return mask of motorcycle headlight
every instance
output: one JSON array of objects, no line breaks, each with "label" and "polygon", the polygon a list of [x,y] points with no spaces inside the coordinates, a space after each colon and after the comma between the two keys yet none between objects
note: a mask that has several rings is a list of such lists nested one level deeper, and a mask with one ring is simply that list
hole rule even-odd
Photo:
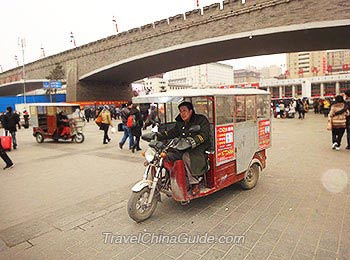
[{"label": "motorcycle headlight", "polygon": [[145,153],[145,157],[148,162],[152,162],[154,160],[156,153],[156,151],[152,148],[148,148]]}]

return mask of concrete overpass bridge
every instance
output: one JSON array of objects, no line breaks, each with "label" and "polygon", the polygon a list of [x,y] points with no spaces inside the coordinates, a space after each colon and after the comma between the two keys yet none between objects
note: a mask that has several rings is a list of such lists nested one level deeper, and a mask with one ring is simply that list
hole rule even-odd
[{"label": "concrete overpass bridge", "polygon": [[[350,45],[350,0],[247,0],[244,4],[239,0],[225,0],[222,5],[214,4],[205,7],[201,10],[194,10],[120,33],[31,63],[26,65],[27,80],[33,80],[45,78],[58,63],[64,67],[67,84],[67,100],[72,101],[108,99],[128,99],[131,95],[129,84],[134,81],[145,77],[180,68],[223,60],[259,55],[289,52],[322,50],[331,49],[348,49]],[[0,96],[16,84],[12,84],[21,73],[21,68],[16,68],[0,74]]]}]

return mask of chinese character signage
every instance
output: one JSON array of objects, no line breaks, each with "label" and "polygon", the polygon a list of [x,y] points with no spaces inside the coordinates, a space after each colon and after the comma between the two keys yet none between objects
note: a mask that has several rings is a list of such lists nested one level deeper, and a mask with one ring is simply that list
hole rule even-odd
[{"label": "chinese character signage", "polygon": [[260,120],[258,126],[258,133],[259,147],[260,149],[264,149],[270,147],[270,137],[271,129],[270,120]]},{"label": "chinese character signage", "polygon": [[219,165],[232,160],[234,159],[234,129],[233,124],[229,124],[231,125],[220,126],[216,126],[216,159],[217,165]]}]

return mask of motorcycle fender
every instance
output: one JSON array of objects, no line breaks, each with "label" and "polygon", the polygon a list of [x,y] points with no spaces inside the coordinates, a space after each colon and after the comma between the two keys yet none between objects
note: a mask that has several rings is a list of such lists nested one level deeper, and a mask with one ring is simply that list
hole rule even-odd
[{"label": "motorcycle fender", "polygon": [[133,192],[137,192],[141,191],[144,187],[148,187],[151,188],[152,184],[152,182],[148,180],[142,180],[140,181],[133,186],[132,189]]}]

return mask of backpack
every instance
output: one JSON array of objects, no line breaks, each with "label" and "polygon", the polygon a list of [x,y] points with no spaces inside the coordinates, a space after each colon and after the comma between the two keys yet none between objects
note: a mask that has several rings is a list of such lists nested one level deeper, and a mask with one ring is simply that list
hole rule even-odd
[{"label": "backpack", "polygon": [[127,119],[127,126],[128,128],[132,128],[137,126],[136,116],[134,115],[129,115],[129,117]]}]

